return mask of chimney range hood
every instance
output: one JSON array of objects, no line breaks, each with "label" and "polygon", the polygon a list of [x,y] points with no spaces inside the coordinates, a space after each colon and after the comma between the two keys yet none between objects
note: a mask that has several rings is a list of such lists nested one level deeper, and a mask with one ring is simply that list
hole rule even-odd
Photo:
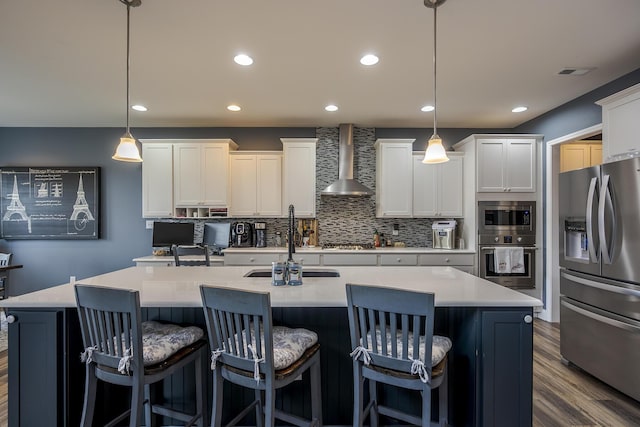
[{"label": "chimney range hood", "polygon": [[338,180],[327,187],[321,192],[321,196],[372,196],[374,192],[354,179],[354,155],[353,132],[353,124],[340,124],[339,129],[339,171]]}]

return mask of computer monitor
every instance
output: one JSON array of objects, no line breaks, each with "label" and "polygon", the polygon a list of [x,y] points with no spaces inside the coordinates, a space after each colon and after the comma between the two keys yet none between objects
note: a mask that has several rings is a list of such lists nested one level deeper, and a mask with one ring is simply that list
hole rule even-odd
[{"label": "computer monitor", "polygon": [[203,244],[207,245],[211,248],[224,249],[229,247],[231,228],[231,223],[205,223],[203,233]]},{"label": "computer monitor", "polygon": [[158,222],[154,222],[152,244],[153,247],[165,247],[175,245],[194,245],[194,223],[178,222]]}]

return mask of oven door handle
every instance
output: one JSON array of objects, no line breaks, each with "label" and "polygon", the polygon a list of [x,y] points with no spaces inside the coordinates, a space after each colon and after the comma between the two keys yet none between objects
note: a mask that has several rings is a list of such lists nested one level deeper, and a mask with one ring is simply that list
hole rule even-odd
[{"label": "oven door handle", "polygon": [[[489,246],[487,247],[480,247],[480,250],[494,250],[498,248],[499,248],[510,247],[508,246],[499,246],[501,247],[493,246]],[[539,250],[539,248],[537,247],[529,247],[526,246],[522,247],[524,251],[531,250]]]}]

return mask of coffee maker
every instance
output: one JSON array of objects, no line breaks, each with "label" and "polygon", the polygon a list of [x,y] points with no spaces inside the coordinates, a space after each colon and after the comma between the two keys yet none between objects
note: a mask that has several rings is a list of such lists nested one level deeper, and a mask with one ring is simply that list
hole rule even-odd
[{"label": "coffee maker", "polygon": [[232,225],[232,243],[231,241],[233,247],[251,247],[254,245],[253,240],[253,234],[252,225],[248,222],[234,222]]},{"label": "coffee maker", "polygon": [[254,222],[255,238],[255,246],[259,248],[267,247],[266,222]]}]

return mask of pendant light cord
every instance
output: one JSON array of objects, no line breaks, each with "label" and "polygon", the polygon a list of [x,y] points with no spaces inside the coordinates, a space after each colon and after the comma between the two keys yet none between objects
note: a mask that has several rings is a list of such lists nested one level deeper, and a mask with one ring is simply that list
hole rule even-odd
[{"label": "pendant light cord", "polygon": [[126,121],[126,134],[129,135],[130,134],[129,125],[129,115],[130,95],[129,90],[130,82],[129,84],[130,74],[130,10],[131,6],[128,2],[126,3],[127,9],[127,23],[126,44],[127,42],[126,53],[127,57],[126,62]]},{"label": "pendant light cord", "polygon": [[434,112],[433,116],[434,120],[433,127],[433,134],[437,136],[437,119],[436,121],[437,113],[437,95],[436,74],[437,40],[437,6],[435,3],[433,7],[434,15],[434,23],[433,27],[434,33],[433,61],[433,72],[434,76],[433,80],[434,84]]}]

